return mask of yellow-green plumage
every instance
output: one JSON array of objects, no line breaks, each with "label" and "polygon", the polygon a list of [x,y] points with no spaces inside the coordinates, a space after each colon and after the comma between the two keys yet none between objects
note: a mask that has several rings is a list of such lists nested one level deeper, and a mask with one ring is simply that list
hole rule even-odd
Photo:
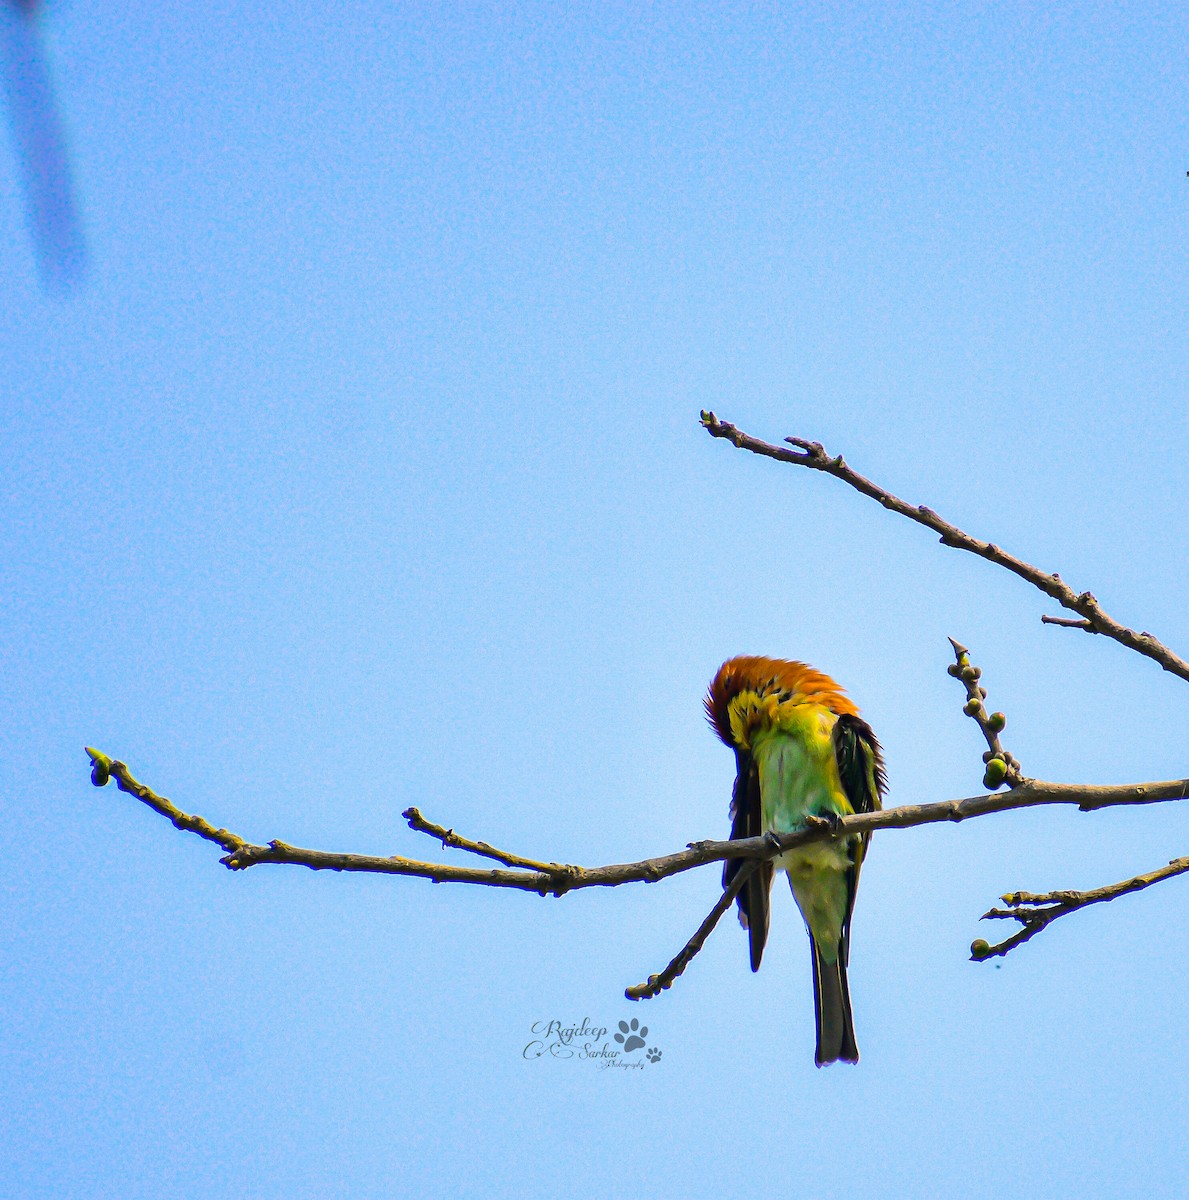
[{"label": "yellow-green plumage", "polygon": [[[872,731],[858,716],[858,710],[830,678],[801,663],[746,657],[729,660],[718,672],[706,700],[707,714],[720,737],[736,753],[737,775],[732,810],[732,838],[791,832],[804,827],[808,816],[842,816],[879,807],[884,784],[881,751]],[[857,1062],[846,973],[851,915],[866,838],[819,841],[787,852],[753,874],[738,897],[741,916],[750,933],[752,969],[758,969],[767,935],[769,892],[775,868],[785,871],[810,935],[813,951],[818,1065],[839,1060]],[[724,883],[731,882],[741,861],[730,860],[724,869]]]}]

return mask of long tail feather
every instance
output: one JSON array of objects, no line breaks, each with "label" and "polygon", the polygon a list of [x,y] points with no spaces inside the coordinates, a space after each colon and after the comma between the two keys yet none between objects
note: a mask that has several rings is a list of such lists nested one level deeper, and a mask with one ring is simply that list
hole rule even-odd
[{"label": "long tail feather", "polygon": [[837,1061],[856,1063],[859,1056],[855,1038],[847,978],[846,952],[839,952],[834,963],[825,962],[814,940],[811,936],[817,1039],[815,1061],[818,1067]]},{"label": "long tail feather", "polygon": [[774,870],[771,863],[764,863],[753,872],[745,887],[746,899],[746,913],[749,936],[751,969],[754,973],[759,969],[769,930],[770,904],[770,894]]}]

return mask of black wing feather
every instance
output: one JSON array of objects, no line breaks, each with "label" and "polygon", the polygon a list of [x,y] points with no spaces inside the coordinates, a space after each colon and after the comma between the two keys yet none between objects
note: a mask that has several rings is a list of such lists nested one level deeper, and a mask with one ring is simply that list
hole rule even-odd
[{"label": "black wing feather", "polygon": [[[856,715],[843,715],[838,718],[833,731],[835,756],[843,789],[855,813],[878,811],[882,806],[882,796],[886,790],[886,777],[881,747],[870,726]],[[848,906],[841,937],[840,954],[843,964],[848,961],[850,923],[856,895],[859,873],[870,835],[863,835],[862,839],[855,839],[851,845],[852,865],[848,873]]]},{"label": "black wing feather", "polygon": [[886,779],[881,747],[869,725],[858,716],[844,715],[837,719],[833,733],[836,760],[843,788],[855,812],[872,812],[880,809],[882,795],[886,790]]},{"label": "black wing feather", "polygon": [[[753,972],[758,970],[766,942],[769,925],[769,899],[774,870],[771,860],[762,864],[754,871],[736,899],[742,921],[749,931],[751,965]],[[748,752],[736,750],[737,772],[731,809],[732,821],[731,840],[761,836],[762,814],[758,770]],[[747,860],[737,858],[724,861],[723,886],[727,889]]]}]

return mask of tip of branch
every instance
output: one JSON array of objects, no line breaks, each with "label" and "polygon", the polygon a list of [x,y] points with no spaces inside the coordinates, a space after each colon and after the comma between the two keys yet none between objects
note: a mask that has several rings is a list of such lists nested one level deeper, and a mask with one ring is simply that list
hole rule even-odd
[{"label": "tip of branch", "polygon": [[649,976],[647,983],[629,986],[625,990],[625,998],[634,1001],[653,998],[671,986],[671,982],[665,982],[659,974],[654,974]]},{"label": "tip of branch", "polygon": [[109,780],[113,764],[112,760],[100,751],[92,747],[85,747],[85,751],[88,755],[92,764],[91,780],[94,786],[99,787],[105,786]]}]

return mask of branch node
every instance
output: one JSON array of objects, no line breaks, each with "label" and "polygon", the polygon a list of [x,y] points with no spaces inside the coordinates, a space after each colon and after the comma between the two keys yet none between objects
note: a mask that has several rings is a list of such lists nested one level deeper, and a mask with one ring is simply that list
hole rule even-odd
[{"label": "branch node", "polygon": [[795,437],[786,437],[783,441],[805,452],[805,457],[815,461],[820,461],[828,457],[825,452],[824,447],[821,442],[811,441]]}]

